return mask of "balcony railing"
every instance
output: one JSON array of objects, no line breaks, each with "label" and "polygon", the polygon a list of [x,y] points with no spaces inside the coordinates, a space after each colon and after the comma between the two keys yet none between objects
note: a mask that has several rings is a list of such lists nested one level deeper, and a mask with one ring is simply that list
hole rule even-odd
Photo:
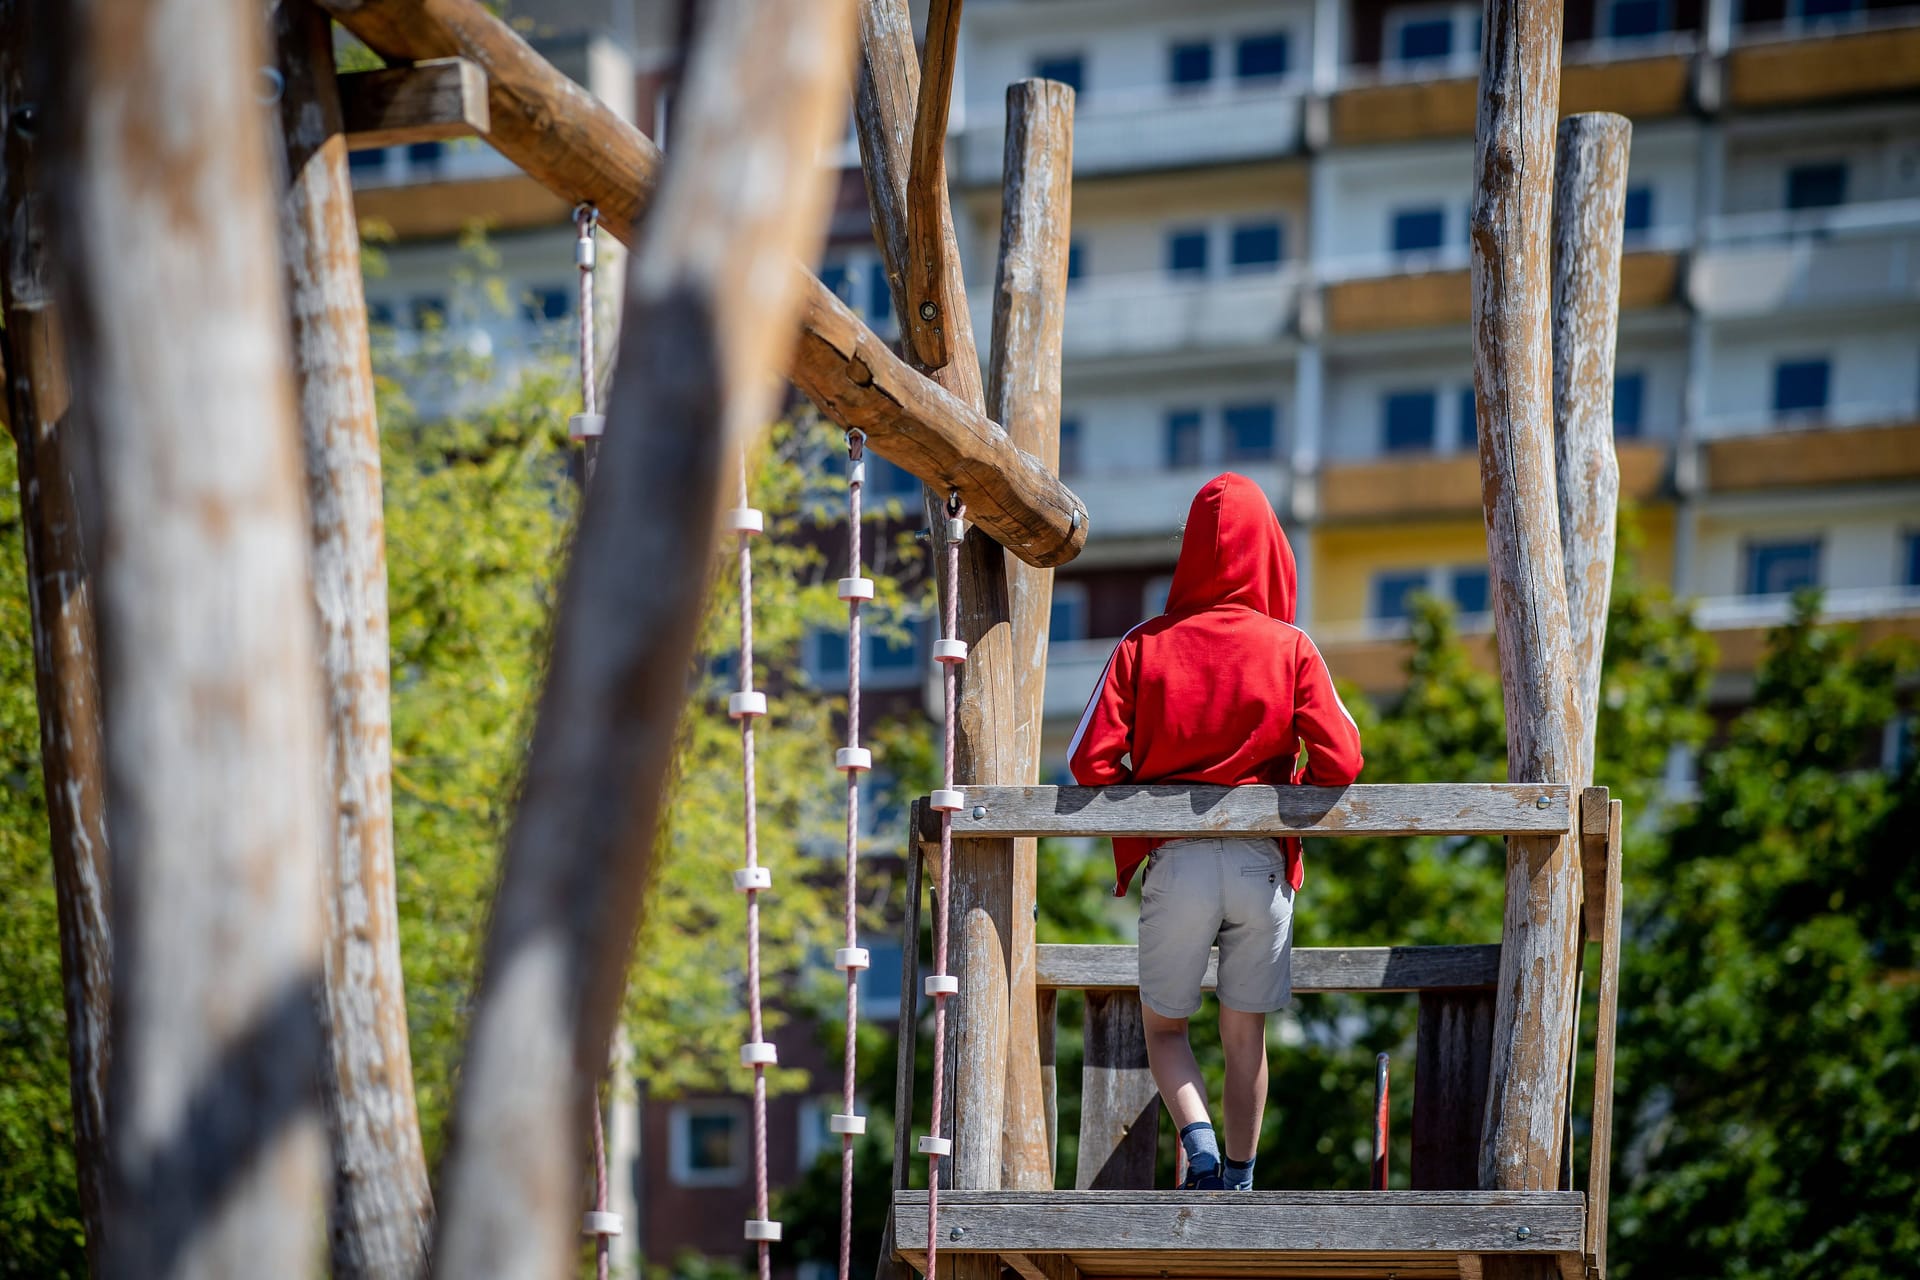
[{"label": "balcony railing", "polygon": [[[1212,478],[1228,468],[1253,480],[1277,502],[1284,502],[1287,467],[1276,459],[1218,458],[1202,463],[1174,467],[1090,468],[1065,477],[1087,506],[1090,523],[1102,540],[1176,535],[1194,494]],[[1081,445],[1091,458],[1097,459],[1097,436]],[[1169,544],[1167,558],[1170,563],[1177,548]]]},{"label": "balcony railing", "polygon": [[[1289,264],[1276,270],[1219,277],[1195,278],[1162,272],[1090,277],[1073,283],[1068,289],[1063,340],[1065,356],[1070,359],[1097,359],[1175,354],[1185,351],[1272,347],[1292,334],[1305,275],[1303,268]],[[991,296],[984,293],[970,301],[978,325],[991,315]]]},{"label": "balcony railing", "polygon": [[[1778,626],[1791,617],[1793,597],[1785,594],[1768,595],[1744,595],[1701,598],[1693,604],[1695,623],[1709,631],[1738,630]],[[1821,596],[1821,620],[1832,622],[1857,621],[1920,612],[1920,587],[1892,586],[1827,590]]]},{"label": "balcony railing", "polygon": [[1762,411],[1714,415],[1698,420],[1692,434],[1701,441],[1741,437],[1832,431],[1837,432],[1879,427],[1911,424],[1920,419],[1920,399],[1910,396],[1881,400],[1848,402],[1806,412],[1787,415]]},{"label": "balcony railing", "polygon": [[1909,301],[1920,296],[1920,199],[1838,205],[1832,208],[1725,215],[1708,222],[1708,242],[1696,256],[1689,273],[1688,295],[1701,311],[1720,316],[1760,314],[1791,307]]}]

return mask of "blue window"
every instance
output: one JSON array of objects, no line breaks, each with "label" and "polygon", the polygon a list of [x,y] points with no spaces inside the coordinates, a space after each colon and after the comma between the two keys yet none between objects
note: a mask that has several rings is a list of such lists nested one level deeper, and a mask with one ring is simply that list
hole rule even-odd
[{"label": "blue window", "polygon": [[1391,234],[1393,251],[1397,253],[1428,251],[1438,249],[1443,242],[1445,226],[1444,210],[1435,207],[1396,212],[1392,217]]},{"label": "blue window", "polygon": [[1750,542],[1746,547],[1745,595],[1780,595],[1819,585],[1820,544],[1817,539],[1764,542]]},{"label": "blue window", "polygon": [[1083,90],[1084,60],[1081,54],[1061,54],[1037,57],[1033,64],[1033,73],[1035,77],[1057,81],[1066,84],[1078,94]]},{"label": "blue window", "polygon": [[1408,63],[1449,58],[1453,51],[1454,24],[1450,16],[1406,22],[1400,28],[1395,52],[1399,61]]},{"label": "blue window", "polygon": [[920,491],[921,483],[910,472],[870,452],[867,456],[865,490],[869,496],[881,499],[910,499]]},{"label": "blue window", "polygon": [[1424,571],[1389,571],[1375,574],[1371,582],[1372,618],[1381,621],[1400,621],[1411,617],[1413,597],[1429,589],[1428,574]]},{"label": "blue window", "polygon": [[387,151],[383,148],[371,148],[373,149],[356,150],[349,152],[349,171],[355,173],[362,173],[383,170],[386,164]]},{"label": "blue window", "polygon": [[1079,418],[1063,417],[1059,425],[1059,472],[1064,475],[1078,474],[1082,465],[1082,425]]},{"label": "blue window", "polygon": [[844,681],[847,675],[848,659],[847,637],[843,630],[823,628],[812,632],[808,666],[808,673],[817,685],[831,686],[837,681]]},{"label": "blue window", "polygon": [[884,266],[877,261],[868,265],[870,303],[869,320],[876,327],[890,322],[892,302],[889,283]]},{"label": "blue window", "polygon": [[1202,416],[1198,410],[1174,410],[1167,413],[1165,420],[1165,452],[1166,464],[1170,469],[1200,466],[1202,456]]},{"label": "blue window", "polygon": [[412,298],[409,303],[409,314],[412,327],[416,330],[440,329],[445,327],[448,317],[446,298],[435,295],[425,295]]},{"label": "blue window", "polygon": [[443,158],[444,150],[443,144],[437,141],[408,144],[407,154],[410,167],[419,168],[431,171],[437,171]]},{"label": "blue window", "polygon": [[1271,459],[1275,455],[1276,435],[1276,408],[1268,402],[1227,406],[1222,415],[1226,433],[1227,460],[1233,462]]},{"label": "blue window", "polygon": [[1242,37],[1236,44],[1236,77],[1242,80],[1279,78],[1287,73],[1289,60],[1289,43],[1287,33],[1275,32]]},{"label": "blue window", "polygon": [[[869,943],[869,966],[860,985],[860,1006],[864,1016],[879,1018],[898,1017],[903,964],[903,950],[899,942],[886,942],[876,939]],[[824,1149],[835,1144],[836,1140],[829,1139]]]},{"label": "blue window", "polygon": [[850,274],[846,266],[840,263],[830,262],[822,265],[819,272],[820,281],[832,292],[850,305],[857,306]]},{"label": "blue window", "polygon": [[1085,639],[1087,635],[1087,605],[1085,590],[1066,583],[1056,583],[1050,606],[1049,643],[1067,643]]},{"label": "blue window", "polygon": [[1204,275],[1208,267],[1209,236],[1204,229],[1185,229],[1169,232],[1166,242],[1167,269],[1173,275]]},{"label": "blue window", "polygon": [[1078,240],[1072,240],[1069,245],[1067,277],[1070,285],[1083,279],[1086,272],[1086,255],[1084,243]]},{"label": "blue window", "polygon": [[1450,585],[1451,598],[1457,612],[1461,615],[1482,615],[1488,612],[1490,597],[1490,578],[1488,569],[1473,567],[1463,567],[1452,570]]},{"label": "blue window", "polygon": [[1643,238],[1651,229],[1653,224],[1653,190],[1643,185],[1628,188],[1625,194],[1623,216],[1623,230],[1627,239]]},{"label": "blue window", "polygon": [[1920,587],[1920,533],[1907,533],[1904,539],[1904,548],[1903,565],[1904,570],[1903,585],[1910,587]]},{"label": "blue window", "polygon": [[1860,9],[1860,0],[1799,0],[1794,7],[1801,20],[1809,24],[1839,20],[1853,16]]},{"label": "blue window", "polygon": [[1385,397],[1383,406],[1384,428],[1383,449],[1388,452],[1425,451],[1434,449],[1436,432],[1436,394],[1429,390],[1392,392]]},{"label": "blue window", "polygon": [[1213,78],[1214,47],[1206,41],[1174,44],[1169,51],[1169,80],[1175,86],[1194,86],[1209,83]]},{"label": "blue window", "polygon": [[[906,635],[899,638],[867,635],[864,662],[875,672],[892,672],[917,668],[919,662],[916,626],[909,621]],[[843,652],[845,647],[843,639],[841,647]]]},{"label": "blue window", "polygon": [[1231,232],[1230,261],[1236,270],[1257,270],[1275,268],[1282,258],[1283,244],[1282,227],[1276,222],[1237,225]]},{"label": "blue window", "polygon": [[383,300],[368,300],[367,305],[368,322],[370,326],[390,328],[395,324],[395,311],[391,302]]},{"label": "blue window", "polygon": [[1669,28],[1664,0],[1612,0],[1606,19],[1606,35],[1612,39],[1629,39],[1662,34]]},{"label": "blue window", "polygon": [[1794,166],[1788,170],[1786,177],[1786,207],[1790,210],[1834,207],[1846,203],[1847,166],[1839,161]]},{"label": "blue window", "polygon": [[1641,371],[1616,372],[1613,388],[1613,432],[1616,438],[1635,438],[1641,435],[1643,426],[1645,376]]},{"label": "blue window", "polygon": [[1773,407],[1776,417],[1788,417],[1818,413],[1825,410],[1829,402],[1830,380],[1830,362],[1824,358],[1809,358],[1777,362],[1773,371]]},{"label": "blue window", "polygon": [[563,319],[571,313],[572,292],[564,288],[540,288],[529,290],[523,302],[523,313],[526,320],[533,323]]},{"label": "blue window", "polygon": [[1460,389],[1458,396],[1458,406],[1459,422],[1458,437],[1460,445],[1463,449],[1477,448],[1477,409],[1473,385],[1469,384]]}]

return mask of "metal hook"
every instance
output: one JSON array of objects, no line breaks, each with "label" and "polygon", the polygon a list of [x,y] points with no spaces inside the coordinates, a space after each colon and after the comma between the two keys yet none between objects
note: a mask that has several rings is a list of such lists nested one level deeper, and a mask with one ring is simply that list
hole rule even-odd
[{"label": "metal hook", "polygon": [[867,438],[866,434],[862,429],[852,428],[846,432],[846,439],[850,457],[855,460],[859,460],[863,456]]},{"label": "metal hook", "polygon": [[962,509],[960,498],[957,488],[950,488],[947,509],[948,515],[957,517]]}]

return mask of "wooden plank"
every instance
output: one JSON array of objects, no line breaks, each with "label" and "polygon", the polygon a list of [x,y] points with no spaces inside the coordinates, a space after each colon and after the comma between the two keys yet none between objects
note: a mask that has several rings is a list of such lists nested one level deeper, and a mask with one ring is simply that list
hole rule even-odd
[{"label": "wooden plank", "polygon": [[[1497,977],[1499,948],[1495,944],[1446,946],[1337,948],[1296,947],[1292,954],[1293,991],[1298,995],[1338,992],[1383,994],[1416,991],[1491,987]],[[1138,948],[1132,945],[1042,944],[1037,949],[1037,982],[1042,989],[1075,989],[1091,991],[1137,991],[1139,981]],[[1213,990],[1216,982],[1218,949],[1211,950],[1202,989]]]},{"label": "wooden plank", "polygon": [[1592,782],[1603,648],[1613,572],[1620,479],[1612,422],[1613,383],[1620,294],[1622,229],[1631,125],[1623,116],[1590,112],[1565,118],[1558,126],[1552,238],[1552,368],[1558,511],[1580,718],[1576,735],[1577,759],[1570,778],[1583,784]]},{"label": "wooden plank", "polygon": [[332,836],[321,882],[326,923],[323,980],[330,1069],[322,1073],[334,1170],[329,1226],[332,1275],[348,1278],[421,1275],[426,1271],[433,1207],[415,1098],[398,928],[391,793],[389,651],[380,448],[357,228],[333,55],[332,23],[310,0],[284,0],[273,10],[288,181],[282,202],[281,229],[306,480],[311,563],[327,721],[326,788]]},{"label": "wooden plank", "polygon": [[1058,993],[1054,987],[1036,988],[1036,1026],[1041,1072],[1042,1105],[1045,1125],[1047,1166],[1047,1187],[1055,1186],[1057,1177],[1058,1127],[1058,1073],[1057,1069]]},{"label": "wooden plank", "polygon": [[337,77],[339,99],[348,149],[363,150],[473,136],[485,137],[491,125],[486,76],[480,65],[462,57],[432,59],[411,66],[345,73]]},{"label": "wooden plank", "polygon": [[[1021,559],[1038,565],[1062,564],[1077,555],[1087,536],[1086,508],[1049,469],[1016,447],[981,410],[979,377],[956,259],[948,292],[954,322],[948,341],[965,346],[938,387],[908,366],[818,280],[803,272],[798,344],[788,348],[790,379],[841,426],[867,431],[870,447],[942,492],[957,486],[979,528]],[[651,202],[663,169],[660,149],[609,107],[549,64],[479,0],[320,0],[341,24],[389,61],[414,62],[459,55],[480,64],[488,73],[489,143],[567,203],[586,202],[600,208],[605,229],[631,247],[637,245],[637,220]],[[902,150],[913,97],[909,94],[899,138]],[[911,25],[903,18],[906,50],[912,49]],[[904,164],[898,177],[903,200]]]},{"label": "wooden plank", "polygon": [[4,345],[6,380],[1,397],[15,449],[39,728],[40,762],[56,903],[76,1186],[91,1272],[102,1275],[112,965],[106,793],[94,574],[87,556],[77,420],[69,415],[70,393],[62,318],[54,296],[53,264],[48,245],[48,202],[40,170],[51,62],[45,38],[50,8],[27,0],[0,2],[0,151],[4,151],[4,181],[0,181],[0,345]]},{"label": "wooden plank", "polygon": [[904,331],[920,365],[931,370],[948,364],[946,245],[939,209],[948,204],[945,149],[952,85],[957,62],[962,0],[930,0],[924,42],[924,59],[912,135],[907,188],[907,257],[902,264],[907,304],[899,313]]},{"label": "wooden plank", "polygon": [[1608,1233],[1612,1126],[1622,914],[1622,804],[1616,799],[1608,805],[1609,823],[1604,897],[1599,996],[1596,1027],[1590,1161],[1587,1190],[1589,1209],[1586,1252],[1593,1263],[1596,1280],[1605,1280]]},{"label": "wooden plank", "polygon": [[1001,1254],[999,1260],[1024,1280],[1082,1280],[1082,1274],[1070,1257],[1059,1253],[1029,1253],[1014,1252]]},{"label": "wooden plank", "polygon": [[1471,991],[1429,991],[1421,993],[1416,1036],[1410,1177],[1415,1190],[1459,1190],[1479,1187],[1479,1150],[1493,1037],[1494,997],[1490,987]]},{"label": "wooden plank", "polygon": [[[1173,838],[1210,835],[1297,836],[1379,836],[1560,834],[1571,830],[1570,789],[1564,785],[1524,784],[1359,784],[1343,788],[1302,786],[1143,786],[1078,787],[965,785],[967,807],[955,816],[955,835],[1112,837],[1133,836]],[[920,827],[922,840],[938,839],[937,823],[928,814]]]},{"label": "wooden plank", "polygon": [[1611,806],[1608,789],[1604,787],[1590,787],[1583,790],[1580,797],[1581,834],[1580,847],[1583,888],[1582,924],[1586,942],[1602,941],[1603,923],[1608,910],[1609,834]]},{"label": "wooden plank", "polygon": [[[1000,245],[993,298],[993,325],[986,390],[988,416],[1004,424],[1012,440],[1051,468],[1057,468],[1067,259],[1069,250],[1073,95],[1068,86],[1032,79],[1008,87]],[[1034,969],[1037,842],[1029,837],[1013,841],[1006,1095],[1001,1186],[1011,1189],[1052,1187],[1053,1148],[1046,1114],[1050,1101],[1041,1078]],[[1014,711],[1011,723],[1014,781],[1029,784],[1039,781],[1044,690],[1053,572],[1006,559]]]},{"label": "wooden plank", "polygon": [[1078,1190],[1150,1189],[1153,1181],[1161,1102],[1148,1064],[1141,1004],[1137,992],[1108,990],[1087,993],[1080,1126],[1075,1185]]},{"label": "wooden plank", "polygon": [[850,0],[727,0],[706,7],[683,94],[678,133],[685,149],[650,214],[645,241],[629,262],[620,344],[603,443],[557,607],[552,653],[493,910],[442,1182],[434,1267],[440,1275],[548,1278],[578,1249],[579,1190],[595,1082],[604,1074],[650,868],[687,685],[675,673],[691,661],[713,560],[726,474],[771,412],[799,298],[790,264],[821,247],[831,172],[818,164],[845,98],[853,20]]},{"label": "wooden plank", "polygon": [[[1410,1254],[1578,1254],[1583,1246],[1584,1197],[1578,1192],[1374,1191],[1258,1191],[1234,1193],[1081,1190],[1038,1192],[941,1192],[941,1252],[1055,1252],[1075,1254],[1088,1275],[1103,1274],[1086,1259],[1134,1253],[1142,1263],[1187,1254],[1218,1264],[1254,1261],[1265,1251],[1363,1254],[1376,1251]],[[925,1191],[903,1191],[894,1195],[902,1251],[925,1249]]]}]

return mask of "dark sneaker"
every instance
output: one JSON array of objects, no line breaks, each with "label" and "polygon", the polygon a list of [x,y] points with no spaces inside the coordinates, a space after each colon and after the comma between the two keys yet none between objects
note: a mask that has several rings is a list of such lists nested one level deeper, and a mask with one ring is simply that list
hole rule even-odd
[{"label": "dark sneaker", "polygon": [[1178,1186],[1179,1190],[1224,1190],[1226,1185],[1218,1166],[1201,1169],[1190,1165],[1186,1179]]}]

